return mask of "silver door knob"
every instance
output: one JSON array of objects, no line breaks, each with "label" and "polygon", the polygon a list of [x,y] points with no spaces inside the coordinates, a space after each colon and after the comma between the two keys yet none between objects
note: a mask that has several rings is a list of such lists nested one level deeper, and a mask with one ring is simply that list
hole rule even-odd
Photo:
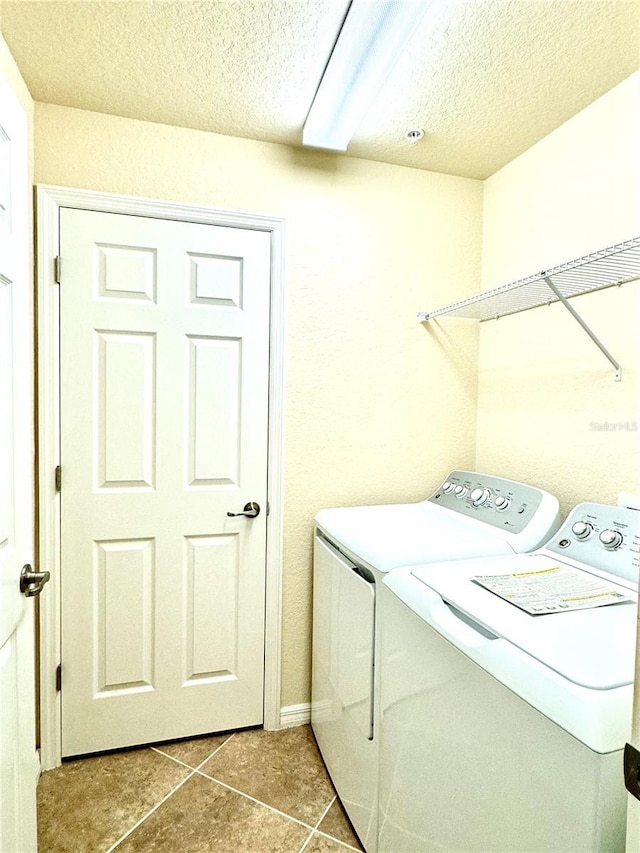
[{"label": "silver door knob", "polygon": [[33,597],[39,595],[45,585],[50,579],[50,571],[35,572],[32,568],[30,564],[25,564],[22,569],[20,576],[20,591],[27,597]]},{"label": "silver door knob", "polygon": [[244,507],[243,511],[239,512],[227,512],[227,517],[236,517],[243,516],[249,518],[255,518],[259,515],[260,511],[260,507],[257,503],[253,502],[248,502]]}]

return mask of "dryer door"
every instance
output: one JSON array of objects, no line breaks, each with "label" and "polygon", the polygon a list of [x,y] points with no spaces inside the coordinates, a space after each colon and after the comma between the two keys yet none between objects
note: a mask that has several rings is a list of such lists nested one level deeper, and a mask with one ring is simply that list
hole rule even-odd
[{"label": "dryer door", "polygon": [[347,713],[364,739],[373,739],[373,683],[375,584],[365,579],[356,566],[320,537],[316,537],[314,555],[313,683],[312,722],[326,722]]},{"label": "dryer door", "polygon": [[373,687],[375,583],[364,578],[356,567],[322,538],[316,535],[314,549],[314,600],[312,698],[311,722],[313,730],[325,763],[342,802],[360,839],[369,850],[375,838],[375,809],[377,793],[377,760],[373,737]]}]

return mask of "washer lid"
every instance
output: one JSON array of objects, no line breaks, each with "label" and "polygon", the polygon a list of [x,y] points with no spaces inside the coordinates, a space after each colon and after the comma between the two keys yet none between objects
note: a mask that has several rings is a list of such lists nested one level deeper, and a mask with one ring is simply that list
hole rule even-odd
[{"label": "washer lid", "polygon": [[513,550],[496,529],[475,519],[469,519],[428,501],[418,503],[351,507],[320,510],[316,516],[316,526],[347,555],[358,564],[385,573],[396,568],[425,562],[446,561],[451,559],[498,554],[512,554]]},{"label": "washer lid", "polygon": [[593,608],[533,616],[474,582],[472,577],[538,571],[555,567],[569,568],[587,578],[593,577],[575,564],[537,553],[533,554],[458,561],[443,564],[415,567],[412,571],[413,576],[438,594],[441,598],[492,634],[504,639],[573,683],[592,689],[607,690],[634,683],[637,594],[626,587],[598,578],[598,582],[621,593],[634,601]]}]

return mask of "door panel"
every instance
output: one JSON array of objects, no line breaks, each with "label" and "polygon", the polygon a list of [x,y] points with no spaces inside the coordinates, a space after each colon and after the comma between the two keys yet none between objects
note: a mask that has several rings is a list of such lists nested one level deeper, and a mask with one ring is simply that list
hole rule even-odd
[{"label": "door panel", "polygon": [[[106,696],[116,690],[134,692],[151,689],[153,678],[153,627],[155,619],[153,592],[156,578],[154,541],[150,539],[124,541],[94,542],[94,550],[97,575],[94,590],[96,674],[96,696]],[[121,604],[127,602],[126,608]]]},{"label": "door panel", "polygon": [[28,197],[28,141],[26,116],[4,77],[0,72],[0,850],[30,853],[36,849],[36,788],[38,765],[35,743],[34,650],[33,604],[20,594],[20,574],[23,564],[33,563],[33,403],[31,390],[33,383],[32,351],[33,347],[31,288],[29,276]]},{"label": "door panel", "polygon": [[[185,649],[185,667],[183,675],[185,682],[196,683],[199,679],[212,681],[233,678],[238,669],[239,628],[237,592],[240,578],[238,535],[221,534],[216,536],[186,537],[186,611],[185,615],[186,635],[190,640]],[[211,626],[218,626],[214,643],[211,637]]]},{"label": "door panel", "polygon": [[[239,457],[238,436],[240,427],[241,355],[241,343],[239,339],[188,336],[189,362],[187,369],[188,405],[187,439],[189,456],[187,483],[192,487],[239,486]],[[210,376],[216,376],[215,386],[211,385]]]},{"label": "door panel", "polygon": [[[62,566],[63,756],[262,723],[263,700],[270,234],[263,232],[62,208],[61,213],[61,356]],[[227,517],[254,500],[264,509],[256,519]]]}]

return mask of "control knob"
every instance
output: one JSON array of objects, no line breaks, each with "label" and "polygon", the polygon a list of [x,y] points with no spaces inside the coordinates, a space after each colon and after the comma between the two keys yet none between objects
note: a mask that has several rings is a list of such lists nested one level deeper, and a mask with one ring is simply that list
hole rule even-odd
[{"label": "control knob", "polygon": [[601,542],[607,550],[615,550],[623,543],[623,536],[619,531],[611,529],[605,529],[600,534],[599,538]]},{"label": "control knob", "polygon": [[480,506],[486,502],[490,496],[490,489],[478,487],[472,491],[470,497],[471,501],[474,506]]},{"label": "control knob", "polygon": [[459,485],[455,487],[454,493],[456,498],[462,498],[466,494],[468,490],[466,486],[461,485]]},{"label": "control knob", "polygon": [[454,484],[449,481],[445,481],[445,482],[442,487],[443,492],[447,494],[453,492],[455,487]]},{"label": "control knob", "polygon": [[575,536],[577,540],[585,540],[589,537],[593,530],[593,527],[589,522],[579,521],[574,523],[572,527],[572,531]]},{"label": "control knob", "polygon": [[511,503],[510,499],[504,496],[497,496],[494,502],[494,505],[497,511],[502,512],[506,511],[510,507]]}]

